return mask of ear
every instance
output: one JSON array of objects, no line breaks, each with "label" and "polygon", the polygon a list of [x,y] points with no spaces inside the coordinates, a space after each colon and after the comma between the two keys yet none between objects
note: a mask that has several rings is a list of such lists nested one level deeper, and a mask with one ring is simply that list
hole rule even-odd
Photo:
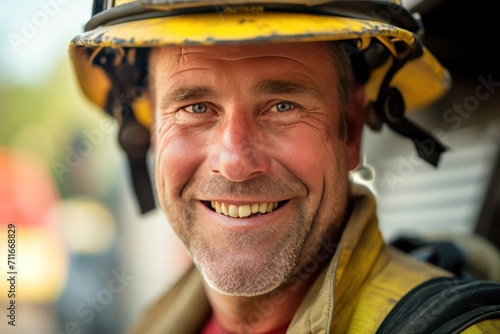
[{"label": "ear", "polygon": [[346,116],[347,140],[348,165],[350,171],[354,169],[360,164],[362,138],[364,122],[364,107],[365,103],[364,90],[361,85],[357,85],[354,93],[350,101]]}]

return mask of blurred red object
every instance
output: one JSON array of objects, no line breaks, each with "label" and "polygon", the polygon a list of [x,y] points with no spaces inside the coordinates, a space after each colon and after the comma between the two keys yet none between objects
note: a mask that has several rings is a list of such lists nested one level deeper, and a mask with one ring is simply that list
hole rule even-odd
[{"label": "blurred red object", "polygon": [[59,202],[59,196],[51,174],[41,162],[32,155],[27,152],[19,150],[4,148],[0,148],[0,224],[14,223],[19,226],[38,226],[46,224],[52,213],[54,206]]}]

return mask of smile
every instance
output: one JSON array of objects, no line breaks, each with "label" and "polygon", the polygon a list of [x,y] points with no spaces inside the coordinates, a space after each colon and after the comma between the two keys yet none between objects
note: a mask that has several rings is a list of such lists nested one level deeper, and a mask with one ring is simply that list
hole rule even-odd
[{"label": "smile", "polygon": [[287,201],[275,202],[267,202],[239,205],[227,204],[223,202],[216,201],[212,201],[209,203],[207,203],[212,210],[218,213],[229,217],[236,218],[243,218],[250,217],[253,215],[260,215],[272,212],[284,204]]}]

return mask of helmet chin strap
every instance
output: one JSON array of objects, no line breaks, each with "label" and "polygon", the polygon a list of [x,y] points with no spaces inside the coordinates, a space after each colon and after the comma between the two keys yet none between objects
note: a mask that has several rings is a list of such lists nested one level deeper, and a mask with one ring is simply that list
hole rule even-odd
[{"label": "helmet chin strap", "polygon": [[428,163],[435,167],[438,165],[441,154],[448,149],[434,136],[405,117],[406,106],[402,94],[397,88],[390,86],[390,82],[399,69],[409,60],[421,52],[421,48],[417,47],[409,56],[403,59],[394,59],[394,62],[383,80],[376,102],[367,105],[369,118],[370,112],[374,112],[376,120],[368,122],[373,129],[379,130],[384,122],[395,132],[412,140],[419,156]]},{"label": "helmet chin strap", "polygon": [[147,156],[150,146],[150,133],[146,128],[139,124],[133,115],[130,115],[123,119],[119,131],[119,142],[126,154],[128,159],[133,186],[135,195],[140,207],[141,213],[146,213],[155,209],[156,205],[154,195],[153,188],[147,164]]}]

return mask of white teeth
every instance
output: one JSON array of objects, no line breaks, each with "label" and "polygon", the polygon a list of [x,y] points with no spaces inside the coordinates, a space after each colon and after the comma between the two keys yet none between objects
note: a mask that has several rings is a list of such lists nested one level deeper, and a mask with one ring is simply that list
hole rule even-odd
[{"label": "white teeth", "polygon": [[259,213],[263,214],[271,212],[278,207],[278,202],[272,202],[254,203],[250,205],[243,205],[239,206],[231,204],[229,205],[225,203],[216,201],[211,201],[211,206],[217,213],[221,213],[227,216],[234,218],[243,218],[251,216],[253,214]]},{"label": "white teeth", "polygon": [[267,211],[267,203],[262,203],[260,204],[259,205],[259,212],[262,213],[266,213]]},{"label": "white teeth", "polygon": [[228,216],[229,214],[228,207],[225,203],[221,203],[221,211],[224,215]]},{"label": "white teeth", "polygon": [[239,206],[238,215],[240,218],[247,217],[251,215],[251,212],[250,205],[241,205],[243,206]]},{"label": "white teeth", "polygon": [[274,204],[272,203],[268,203],[267,206],[267,213],[272,212],[274,208]]},{"label": "white teeth", "polygon": [[237,206],[233,205],[229,205],[229,216],[235,218],[239,217],[238,216],[238,211],[239,211]]}]

